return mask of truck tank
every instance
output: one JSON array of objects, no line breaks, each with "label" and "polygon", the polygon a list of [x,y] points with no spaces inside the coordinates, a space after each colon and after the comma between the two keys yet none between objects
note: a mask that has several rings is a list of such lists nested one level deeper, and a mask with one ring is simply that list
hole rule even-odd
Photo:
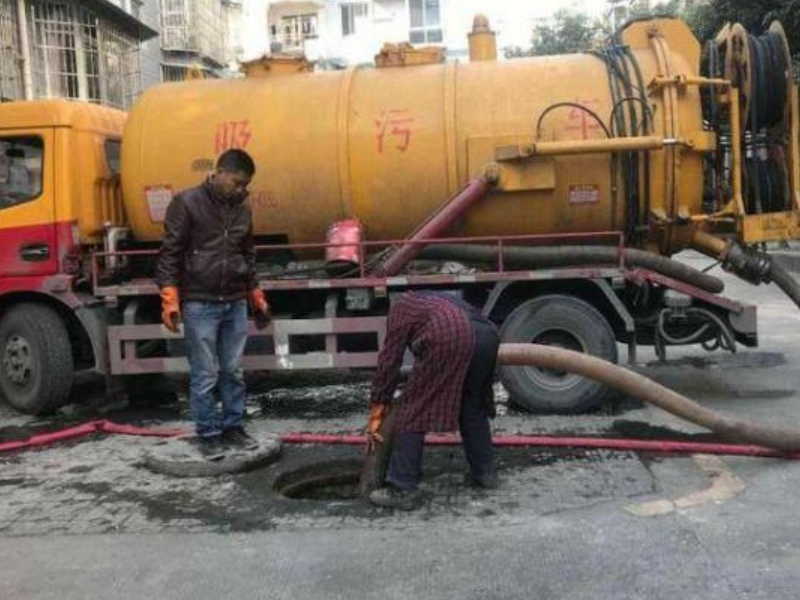
[{"label": "truck tank", "polygon": [[[595,55],[577,54],[506,61],[437,64],[395,68],[369,68],[246,79],[163,84],[147,91],[132,110],[124,135],[123,188],[128,216],[137,239],[156,240],[162,235],[161,219],[168,193],[197,184],[220,152],[230,147],[246,148],[258,166],[250,191],[257,234],[285,234],[291,242],[321,241],[330,223],[348,217],[359,217],[371,239],[402,238],[441,203],[494,160],[497,146],[529,142],[535,137],[537,118],[554,103],[569,101],[586,107],[605,121],[613,106],[607,65]],[[523,165],[512,165],[493,193],[460,224],[458,233],[473,235],[559,233],[618,229],[625,225],[626,214],[623,202],[613,197],[610,154],[547,156]],[[546,115],[539,132],[541,141],[586,140],[606,137],[601,126],[583,108],[565,106]],[[697,75],[701,46],[681,21],[664,20],[653,23],[670,43],[664,57],[672,71]],[[676,185],[685,212],[699,213],[702,193],[702,156],[695,152],[685,152]],[[641,25],[625,32],[645,82],[658,73],[658,60]],[[682,93],[676,105],[682,131],[700,131],[703,125],[697,88]],[[651,179],[655,204],[660,204],[659,157],[655,152]],[[655,119],[654,135],[674,135],[663,118]],[[659,116],[666,112],[657,97],[652,111]]]},{"label": "truck tank", "polygon": [[[269,75],[265,77],[163,84],[147,91],[132,110],[124,134],[122,165],[125,206],[136,239],[153,242],[161,238],[164,210],[175,191],[198,184],[224,149],[241,147],[253,155],[257,168],[250,195],[256,234],[284,236],[290,243],[321,242],[330,223],[352,217],[360,219],[370,240],[403,238],[469,181],[491,169],[496,182],[490,193],[448,230],[455,235],[544,234],[623,230],[630,244],[669,254],[691,245],[718,256],[723,245],[699,239],[697,234],[725,232],[747,243],[794,237],[798,234],[797,119],[795,106],[788,103],[782,131],[794,134],[784,152],[787,197],[751,220],[742,192],[746,89],[739,98],[721,78],[699,76],[701,46],[684,22],[673,19],[659,19],[629,24],[610,46],[591,53],[495,61],[486,45],[475,50],[476,62]],[[729,80],[739,73],[729,32],[717,41]],[[704,121],[701,91],[711,93],[719,114],[730,115],[718,128]],[[479,44],[487,24],[477,19],[470,41]],[[791,84],[789,102],[796,102],[796,88]]]}]

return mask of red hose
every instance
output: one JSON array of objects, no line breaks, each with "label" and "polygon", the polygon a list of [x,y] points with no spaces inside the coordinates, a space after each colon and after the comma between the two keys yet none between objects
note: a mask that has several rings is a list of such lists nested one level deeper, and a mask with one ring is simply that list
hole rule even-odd
[{"label": "red hose", "polygon": [[[800,459],[800,453],[785,453],[761,446],[754,445],[650,440],[522,435],[493,436],[493,445],[499,447],[565,447],[657,452],[662,453],[691,453],[737,455],[791,459]],[[114,423],[107,420],[97,420],[54,432],[35,435],[23,440],[0,443],[0,452],[26,449],[46,445],[95,433],[106,433],[145,436],[172,437],[188,434],[188,430],[170,429],[154,429]],[[345,434],[288,433],[280,436],[282,443],[296,444],[364,445],[365,441],[364,435]],[[425,438],[428,445],[460,445],[460,437],[454,435],[430,434]]]},{"label": "red hose", "polygon": [[[565,437],[522,435],[494,436],[492,440],[494,446],[503,447],[537,446],[544,447],[574,447],[645,451],[664,453],[690,453],[738,455],[792,459],[800,459],[800,453],[785,453],[761,446],[754,445],[648,440],[578,437]],[[282,443],[299,444],[329,444],[362,445],[366,442],[363,435],[340,435],[301,433],[290,433],[281,436]],[[461,441],[460,437],[451,435],[428,434],[425,441],[429,445],[459,445]]]},{"label": "red hose", "polygon": [[24,440],[0,443],[0,452],[25,449],[52,444],[57,442],[84,436],[93,433],[109,433],[144,436],[171,437],[188,433],[183,430],[155,429],[143,428],[130,425],[119,424],[106,420],[96,420],[72,427],[52,432],[32,436]]}]

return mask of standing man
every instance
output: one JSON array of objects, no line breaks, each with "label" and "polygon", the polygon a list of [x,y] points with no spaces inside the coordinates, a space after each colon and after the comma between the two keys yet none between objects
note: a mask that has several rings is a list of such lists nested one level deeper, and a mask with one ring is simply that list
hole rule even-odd
[{"label": "standing man", "polygon": [[422,457],[425,433],[460,430],[469,469],[465,480],[476,487],[493,488],[498,486],[489,422],[494,413],[492,386],[499,340],[496,327],[476,309],[465,301],[443,293],[409,292],[399,297],[392,305],[388,316],[386,341],[379,355],[378,369],[373,382],[367,431],[369,446],[382,439],[378,432],[398,382],[404,352],[407,346],[415,357],[413,369],[395,408],[396,414],[386,486],[371,492],[370,499],[375,505],[410,510],[419,504],[418,484],[421,477]]},{"label": "standing man", "polygon": [[[248,302],[257,322],[265,325],[271,315],[264,293],[257,287],[251,209],[245,202],[248,186],[255,171],[254,160],[243,150],[231,149],[219,156],[215,170],[202,185],[178,193],[168,207],[165,220],[165,236],[157,262],[156,279],[161,291],[163,324],[171,331],[178,332],[179,319],[183,319],[187,352],[190,365],[190,407],[202,453],[209,459],[221,457],[227,445],[249,448],[257,447],[257,442],[245,432],[242,423],[245,407],[245,385],[241,361],[247,338],[247,308]],[[217,391],[222,403],[222,414],[217,409]]]}]

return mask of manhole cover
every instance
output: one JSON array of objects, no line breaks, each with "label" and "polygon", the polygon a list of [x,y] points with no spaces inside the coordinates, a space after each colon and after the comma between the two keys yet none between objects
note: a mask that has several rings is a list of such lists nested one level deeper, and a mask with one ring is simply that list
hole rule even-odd
[{"label": "manhole cover", "polygon": [[281,442],[276,436],[265,436],[260,439],[258,448],[253,450],[229,449],[220,460],[210,461],[205,459],[189,441],[191,437],[168,439],[155,444],[144,453],[143,465],[156,472],[177,477],[204,477],[243,472],[263,467],[277,460],[281,451]]},{"label": "manhole cover", "polygon": [[346,500],[359,498],[359,481],[364,461],[357,459],[345,459],[325,461],[304,466],[281,474],[277,477],[273,486],[274,490],[285,497],[293,499],[326,500]]}]

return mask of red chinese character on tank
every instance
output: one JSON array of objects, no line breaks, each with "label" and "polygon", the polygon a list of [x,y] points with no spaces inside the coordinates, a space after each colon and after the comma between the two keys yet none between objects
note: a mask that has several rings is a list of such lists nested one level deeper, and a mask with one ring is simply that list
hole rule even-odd
[{"label": "red chinese character on tank", "polygon": [[392,109],[381,112],[379,118],[375,120],[377,149],[378,153],[383,153],[385,140],[387,135],[395,139],[395,148],[402,152],[407,150],[411,142],[412,130],[410,125],[414,122],[414,118],[410,116],[408,109]]},{"label": "red chinese character on tank", "polygon": [[[569,131],[579,131],[582,139],[589,139],[589,134],[592,133],[592,137],[596,137],[596,133],[600,131],[600,126],[587,112],[576,107],[572,107],[569,111],[568,116],[568,125],[564,128]],[[600,104],[599,99],[593,98],[591,99],[576,99],[575,102],[584,106],[596,112]]]},{"label": "red chinese character on tank", "polygon": [[252,131],[248,120],[240,121],[226,121],[218,124],[215,137],[215,153],[218,154],[229,149],[245,149],[252,138]]}]

